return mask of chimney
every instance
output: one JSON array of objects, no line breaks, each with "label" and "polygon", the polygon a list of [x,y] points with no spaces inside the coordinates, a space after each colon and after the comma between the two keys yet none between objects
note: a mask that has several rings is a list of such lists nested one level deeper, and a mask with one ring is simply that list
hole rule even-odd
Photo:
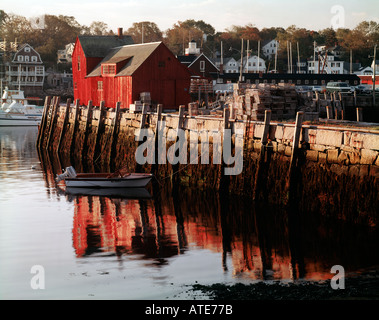
[{"label": "chimney", "polygon": [[118,31],[118,38],[121,39],[123,38],[123,28],[119,28],[117,29]]}]

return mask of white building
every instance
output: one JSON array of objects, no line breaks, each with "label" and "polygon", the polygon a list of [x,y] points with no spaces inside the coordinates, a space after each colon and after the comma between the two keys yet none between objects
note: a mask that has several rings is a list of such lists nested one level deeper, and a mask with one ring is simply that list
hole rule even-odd
[{"label": "white building", "polygon": [[360,75],[365,75],[365,76],[369,75],[373,75],[373,71],[372,67],[363,67],[358,70],[359,71],[354,72],[355,74]]},{"label": "white building", "polygon": [[70,43],[65,46],[65,49],[61,50],[58,50],[57,54],[58,60],[57,62],[60,63],[71,63],[72,61],[72,55],[74,48],[75,44],[74,43]]},{"label": "white building", "polygon": [[193,41],[189,42],[189,47],[185,49],[185,55],[200,55],[200,48],[197,48],[197,44],[195,40],[191,40]]},{"label": "white building", "polygon": [[[223,73],[239,73],[239,64],[233,57],[229,57],[227,58],[223,58]],[[220,70],[221,62],[221,58],[216,58],[218,59],[213,59],[213,61],[216,67]]]},{"label": "white building", "polygon": [[29,44],[24,44],[15,54],[13,59],[9,65],[6,71],[5,76],[10,87],[16,88],[20,87],[27,94],[38,93],[42,90],[45,77],[45,68],[38,52],[33,49]]},{"label": "white building", "polygon": [[[255,56],[250,56],[248,59],[244,58],[243,61],[243,67],[242,72],[245,73],[257,73],[261,72],[265,73],[266,71],[266,67],[265,62],[262,58],[258,58],[258,56],[254,55]],[[238,63],[239,66],[241,66],[241,60],[239,60]]]},{"label": "white building", "polygon": [[262,47],[262,51],[265,57],[269,59],[272,59],[275,55],[277,53],[279,42],[276,40],[271,40],[263,42]]},{"label": "white building", "polygon": [[319,61],[316,56],[316,60],[310,59],[308,62],[308,73],[316,74],[320,73],[335,74],[344,74],[344,62],[338,59],[333,55],[329,54],[326,58],[327,59],[323,58]]}]

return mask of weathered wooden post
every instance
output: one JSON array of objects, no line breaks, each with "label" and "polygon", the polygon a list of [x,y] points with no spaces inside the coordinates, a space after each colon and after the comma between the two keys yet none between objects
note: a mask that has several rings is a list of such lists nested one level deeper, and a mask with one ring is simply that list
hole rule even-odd
[{"label": "weathered wooden post", "polygon": [[84,131],[83,145],[83,149],[82,154],[84,153],[85,157],[87,157],[88,153],[87,143],[88,141],[88,137],[90,133],[89,130],[90,123],[92,123],[92,113],[93,107],[92,100],[89,100],[87,108],[86,121],[83,131]]},{"label": "weathered wooden post", "polygon": [[79,99],[76,99],[75,104],[73,118],[73,127],[71,132],[70,143],[70,154],[73,154],[75,146],[75,142],[74,138],[78,127],[80,125],[78,125],[80,114],[80,108]]},{"label": "weathered wooden post", "polygon": [[263,134],[261,140],[262,146],[266,144],[268,140],[268,135],[270,126],[271,116],[272,114],[270,109],[266,109],[265,111],[264,126]]},{"label": "weathered wooden post", "polygon": [[335,120],[338,120],[338,116],[340,107],[340,101],[335,100],[334,105],[334,114]]},{"label": "weathered wooden post", "polygon": [[72,99],[67,99],[65,114],[64,119],[62,126],[62,129],[59,138],[57,146],[57,148],[56,152],[59,153],[61,142],[66,130],[65,130],[66,128],[70,112],[71,100]]},{"label": "weathered wooden post", "polygon": [[339,92],[339,97],[341,108],[341,119],[344,120],[345,120],[345,105],[343,101],[343,97],[341,92]]},{"label": "weathered wooden post", "polygon": [[39,127],[37,142],[37,146],[39,150],[41,147],[42,142],[45,135],[46,126],[47,118],[51,104],[51,100],[52,100],[51,96],[47,96],[45,99],[44,108],[40,126]]},{"label": "weathered wooden post", "polygon": [[363,109],[358,107],[356,109],[357,118],[357,122],[362,122],[363,120]]},{"label": "weathered wooden post", "polygon": [[[158,151],[159,145],[159,131],[162,119],[163,104],[158,104],[157,107],[157,115],[156,113],[157,118],[156,122],[154,142],[155,148],[155,156],[154,154],[155,160],[154,158],[156,166],[159,162],[159,149]],[[162,128],[161,128],[162,130],[164,129]],[[166,147],[165,145],[164,147]]]},{"label": "weathered wooden post", "polygon": [[[224,160],[224,148],[226,143],[231,143],[231,141],[227,142],[226,141],[226,130],[230,130],[230,121],[229,123],[230,115],[230,109],[228,108],[224,108],[223,113],[223,128],[220,155],[221,165],[221,169],[219,175],[219,188],[221,192],[225,192],[228,190],[230,179],[230,177],[224,174],[225,170],[226,164]],[[219,151],[215,151],[217,147],[218,142],[217,144],[214,139],[213,142],[213,153],[214,161],[215,161],[216,154]],[[230,137],[231,139],[231,134]]]},{"label": "weathered wooden post", "polygon": [[226,108],[225,107],[223,114],[223,125],[224,123],[223,127],[224,129],[228,129],[229,127],[229,123],[230,109]]},{"label": "weathered wooden post", "polygon": [[326,106],[327,118],[328,119],[332,119],[332,113],[333,115],[332,107],[328,105]]},{"label": "weathered wooden post", "polygon": [[48,136],[46,148],[48,151],[49,146],[50,146],[51,139],[52,133],[53,135],[55,121],[57,112],[58,112],[59,108],[60,101],[60,97],[55,97],[54,102],[53,108],[50,121],[49,135]]},{"label": "weathered wooden post", "polygon": [[296,163],[297,158],[300,139],[301,132],[302,128],[302,124],[304,113],[305,112],[297,112],[295,127],[294,131],[293,144],[290,163],[289,168],[286,185],[288,193],[288,200],[290,199],[291,187],[292,187],[293,173]]},{"label": "weathered wooden post", "polygon": [[179,110],[178,126],[177,129],[182,129],[184,121],[185,106],[184,105],[180,105]]},{"label": "weathered wooden post", "polygon": [[266,109],[265,111],[264,126],[261,139],[261,148],[259,157],[255,176],[254,187],[253,200],[257,199],[259,196],[262,185],[264,178],[264,173],[263,175],[264,168],[264,164],[266,156],[268,137],[270,126],[271,116],[272,114],[270,109]]},{"label": "weathered wooden post", "polygon": [[110,159],[115,157],[116,153],[117,137],[117,132],[119,125],[119,118],[121,102],[117,102],[116,105],[114,117],[113,122],[112,136],[110,153],[109,154]]},{"label": "weathered wooden post", "polygon": [[138,143],[139,145],[142,144],[141,137],[142,137],[142,133],[141,130],[145,128],[146,124],[147,114],[148,106],[147,104],[143,104],[141,116],[141,119],[139,127],[139,132]]},{"label": "weathered wooden post", "polygon": [[320,112],[320,99],[319,94],[316,90],[315,92],[316,104],[316,112]]},{"label": "weathered wooden post", "polygon": [[95,146],[94,151],[94,155],[100,154],[101,150],[100,142],[100,138],[105,117],[104,115],[105,109],[105,101],[101,101],[100,103],[99,110],[100,111],[99,118],[96,130]]},{"label": "weathered wooden post", "polygon": [[357,106],[357,94],[355,90],[354,89],[354,93],[352,94],[354,94],[354,98],[353,103],[355,109]]}]

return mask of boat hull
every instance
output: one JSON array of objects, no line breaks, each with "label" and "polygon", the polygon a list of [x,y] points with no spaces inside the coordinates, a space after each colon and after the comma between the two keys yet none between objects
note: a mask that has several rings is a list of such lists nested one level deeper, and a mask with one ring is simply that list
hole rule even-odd
[{"label": "boat hull", "polygon": [[86,177],[82,173],[81,177],[73,178],[66,178],[65,181],[66,187],[85,188],[142,188],[146,186],[152,178],[152,174],[132,174],[124,178],[117,178],[95,177],[92,176]]},{"label": "boat hull", "polygon": [[30,116],[26,117],[12,117],[0,116],[0,126],[38,126],[41,122],[41,117]]},{"label": "boat hull", "polygon": [[82,187],[78,188],[74,187],[66,187],[65,193],[70,195],[77,196],[104,196],[113,198],[114,197],[118,198],[131,199],[148,199],[153,198],[149,191],[145,188],[88,188]]}]

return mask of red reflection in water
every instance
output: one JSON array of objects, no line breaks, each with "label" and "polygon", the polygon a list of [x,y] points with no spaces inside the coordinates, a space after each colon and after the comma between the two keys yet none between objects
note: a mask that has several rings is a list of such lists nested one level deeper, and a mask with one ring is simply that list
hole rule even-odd
[{"label": "red reflection in water", "polygon": [[[300,277],[317,280],[330,279],[333,275],[318,261],[305,261],[301,268],[291,255],[291,249],[286,238],[288,229],[284,228],[285,232],[276,239],[272,239],[272,232],[260,235],[258,231],[265,233],[265,226],[257,226],[260,222],[253,218],[246,222],[245,229],[239,230],[232,229],[238,224],[233,216],[221,218],[223,214],[217,204],[209,208],[207,214],[201,214],[200,208],[190,207],[185,201],[175,205],[174,200],[167,198],[163,205],[153,200],[137,200],[117,199],[95,196],[78,196],[75,200],[75,211],[73,225],[73,243],[77,257],[81,257],[93,254],[97,252],[114,252],[118,254],[142,254],[144,258],[157,258],[158,264],[165,263],[165,258],[178,255],[183,251],[196,247],[223,254],[223,260],[227,255],[231,256],[233,276],[246,277],[253,279],[295,279]],[[224,268],[228,268],[224,259],[223,264]]]},{"label": "red reflection in water", "polygon": [[[307,212],[294,212],[275,207],[252,205],[251,200],[243,201],[238,198],[211,192],[203,192],[187,188],[178,190],[174,187],[168,185],[162,190],[153,190],[154,199],[135,200],[102,196],[73,196],[75,207],[73,223],[73,245],[78,258],[104,252],[120,255],[127,254],[140,254],[142,259],[152,259],[155,266],[168,263],[166,258],[182,254],[189,250],[201,248],[220,254],[220,268],[231,271],[235,277],[261,280],[276,279],[299,279],[324,280],[334,277],[330,272],[332,265],[342,265],[347,272],[355,271],[379,264],[379,253],[376,246],[379,241],[378,231],[363,227],[348,225],[338,220],[326,219],[319,215],[312,215]],[[52,169],[65,167],[53,158],[48,161],[40,160],[44,169],[48,195],[60,197],[63,192],[58,190],[54,180],[56,174],[62,172]]]}]

